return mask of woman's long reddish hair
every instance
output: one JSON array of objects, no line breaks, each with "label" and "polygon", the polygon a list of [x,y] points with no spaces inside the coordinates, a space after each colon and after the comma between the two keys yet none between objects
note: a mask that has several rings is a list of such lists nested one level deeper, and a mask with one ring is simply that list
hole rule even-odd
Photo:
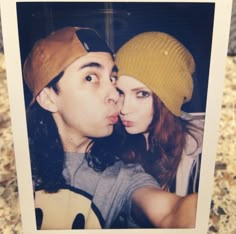
[{"label": "woman's long reddish hair", "polygon": [[180,118],[174,115],[168,110],[160,99],[153,93],[153,98],[154,114],[153,119],[149,127],[148,148],[146,150],[146,143],[144,138],[142,134],[134,135],[127,134],[124,142],[124,146],[123,160],[126,162],[137,162],[141,163],[145,170],[147,172],[153,176],[159,183],[163,189],[169,189],[176,175],[178,166],[181,159],[181,156],[186,143],[186,134],[190,134],[194,137],[191,132],[195,127],[188,121]]}]

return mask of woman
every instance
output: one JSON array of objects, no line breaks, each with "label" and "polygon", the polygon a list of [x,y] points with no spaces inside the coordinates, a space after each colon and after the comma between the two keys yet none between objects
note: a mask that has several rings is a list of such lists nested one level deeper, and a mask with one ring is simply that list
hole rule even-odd
[{"label": "woman", "polygon": [[198,191],[198,184],[203,131],[203,122],[188,114],[182,112],[181,108],[183,104],[187,102],[191,99],[193,91],[193,83],[192,76],[195,70],[195,63],[193,58],[189,51],[177,40],[168,34],[160,32],[146,32],[136,36],[131,39],[120,48],[116,55],[116,61],[119,71],[118,89],[123,102],[123,106],[120,113],[120,117],[127,134],[125,142],[123,146],[123,159],[127,162],[140,162],[146,171],[155,177],[163,189],[174,192],[181,196]]}]

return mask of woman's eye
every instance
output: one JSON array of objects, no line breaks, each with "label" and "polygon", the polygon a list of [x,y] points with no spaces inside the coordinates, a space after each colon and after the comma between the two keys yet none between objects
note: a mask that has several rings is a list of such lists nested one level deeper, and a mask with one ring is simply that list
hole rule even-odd
[{"label": "woman's eye", "polygon": [[85,77],[85,80],[89,82],[97,82],[98,81],[98,77],[95,75],[89,75]]},{"label": "woman's eye", "polygon": [[110,79],[113,84],[115,84],[117,80],[117,76],[111,76]]},{"label": "woman's eye", "polygon": [[137,97],[141,98],[146,97],[148,97],[152,94],[150,92],[146,91],[140,91],[137,93]]}]

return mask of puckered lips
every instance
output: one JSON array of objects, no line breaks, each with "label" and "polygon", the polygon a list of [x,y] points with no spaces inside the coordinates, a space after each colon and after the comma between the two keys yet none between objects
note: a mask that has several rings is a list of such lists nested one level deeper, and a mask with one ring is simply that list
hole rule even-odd
[{"label": "puckered lips", "polygon": [[121,119],[122,123],[124,126],[125,127],[131,127],[135,124],[133,123],[135,122],[127,120],[123,119]]},{"label": "puckered lips", "polygon": [[107,118],[109,122],[109,124],[112,124],[113,125],[117,123],[118,122],[118,118],[119,114],[118,113],[114,113],[114,114],[108,116]]}]

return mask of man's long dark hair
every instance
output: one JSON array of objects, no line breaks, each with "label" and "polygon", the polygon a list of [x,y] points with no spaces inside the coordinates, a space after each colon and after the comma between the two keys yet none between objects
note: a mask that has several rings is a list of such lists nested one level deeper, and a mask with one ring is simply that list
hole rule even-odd
[{"label": "man's long dark hair", "polygon": [[[36,102],[27,109],[27,121],[29,145],[31,162],[32,177],[35,187],[39,187],[50,193],[56,192],[65,185],[65,180],[62,173],[64,166],[64,152],[63,147],[56,124],[50,112],[44,109]],[[120,137],[115,132],[112,136],[99,139],[92,139],[92,144],[89,150],[85,155],[89,166],[91,167],[96,171],[103,171],[109,166],[113,165],[119,158],[119,141],[115,141]],[[63,75],[63,71],[47,85],[48,88],[53,88],[56,93],[61,92],[58,88],[57,83]]]}]

